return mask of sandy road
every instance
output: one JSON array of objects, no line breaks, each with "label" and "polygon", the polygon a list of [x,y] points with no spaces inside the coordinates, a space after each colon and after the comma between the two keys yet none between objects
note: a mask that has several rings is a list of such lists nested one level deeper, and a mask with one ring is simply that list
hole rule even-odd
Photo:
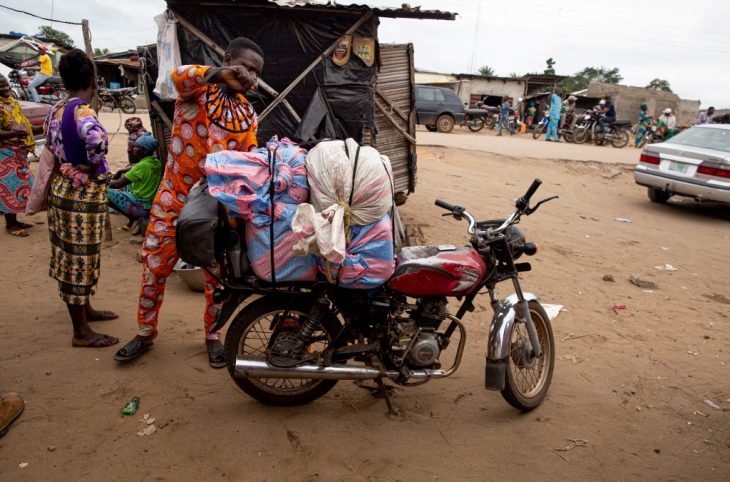
[{"label": "sandy road", "polygon": [[[432,201],[438,197],[463,205],[483,219],[508,214],[512,202],[537,175],[545,181],[536,198],[556,193],[561,197],[522,222],[523,229],[540,247],[531,272],[524,275],[524,288],[567,308],[554,323],[557,355],[555,377],[546,401],[529,415],[516,412],[497,394],[483,389],[484,347],[490,313],[485,298],[464,318],[469,333],[462,368],[451,378],[396,392],[395,404],[401,416],[389,420],[383,403],[350,383],[341,383],[325,397],[303,408],[265,407],[241,393],[225,372],[209,369],[204,352],[201,319],[204,299],[171,278],[161,316],[160,335],[149,354],[128,367],[112,361],[113,350],[71,349],[68,317],[47,274],[48,244],[44,225],[37,225],[30,238],[19,239],[0,234],[4,279],[0,297],[0,390],[22,391],[27,401],[26,411],[0,443],[0,479],[13,481],[248,480],[257,481],[414,480],[726,480],[730,469],[730,327],[727,279],[730,212],[724,207],[681,202],[660,206],[649,202],[643,189],[633,184],[629,166],[504,156],[469,150],[420,146],[418,189],[401,211],[407,223],[420,226],[428,243],[465,243],[465,225],[443,217]],[[135,332],[135,310],[140,270],[129,235],[117,231],[113,242],[105,243],[96,307],[116,310],[122,317],[98,327],[127,341]],[[139,417],[120,417],[119,408],[134,394],[142,398]],[[657,288],[648,293],[627,281],[633,273],[655,280]],[[144,413],[156,418],[157,433],[138,436]],[[124,135],[112,141],[112,158],[118,166],[124,157]],[[505,145],[545,145],[525,140],[490,139],[484,141],[505,141]],[[570,448],[570,439],[586,440],[586,445]],[[677,268],[674,272],[654,269],[667,263]],[[718,411],[702,401],[708,398],[723,409]],[[616,282],[602,281],[610,273]]]}]

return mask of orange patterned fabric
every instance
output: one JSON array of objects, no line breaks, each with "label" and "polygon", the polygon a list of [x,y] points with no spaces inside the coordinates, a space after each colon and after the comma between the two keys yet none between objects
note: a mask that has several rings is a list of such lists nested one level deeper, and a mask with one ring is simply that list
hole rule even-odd
[{"label": "orange patterned fabric", "polygon": [[[229,94],[217,85],[205,82],[210,66],[179,66],[171,75],[179,95],[175,108],[172,133],[164,176],[152,205],[149,223],[143,245],[143,261],[144,265],[138,310],[139,335],[148,336],[156,333],[159,314],[162,303],[166,281],[178,259],[175,241],[175,234],[177,219],[191,188],[202,177],[206,154],[223,150],[247,151],[256,147],[257,118],[254,109],[242,94]],[[209,331],[221,307],[213,302],[214,279],[206,274],[206,307],[204,315],[205,333],[207,339],[218,339],[220,334]]]}]

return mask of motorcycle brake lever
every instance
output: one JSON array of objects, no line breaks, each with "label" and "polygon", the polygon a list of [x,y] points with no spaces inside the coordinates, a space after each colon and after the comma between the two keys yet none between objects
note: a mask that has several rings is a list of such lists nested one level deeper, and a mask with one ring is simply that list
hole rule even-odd
[{"label": "motorcycle brake lever", "polygon": [[526,209],[524,214],[528,216],[537,211],[540,206],[541,205],[546,202],[559,198],[560,197],[556,195],[544,199],[540,201],[535,205],[533,207],[529,207]]}]

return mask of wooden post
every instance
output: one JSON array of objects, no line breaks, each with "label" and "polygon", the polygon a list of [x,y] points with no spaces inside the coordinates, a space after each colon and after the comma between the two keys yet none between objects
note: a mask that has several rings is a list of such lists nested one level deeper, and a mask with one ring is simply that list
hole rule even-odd
[{"label": "wooden post", "polygon": [[259,122],[266,118],[271,111],[281,102],[285,99],[285,98],[317,65],[331,54],[338,45],[342,36],[352,34],[370,18],[374,15],[372,10],[368,10],[345,32],[339,37],[295,79],[279,95],[259,116]]},{"label": "wooden post", "polygon": [[[195,36],[202,42],[217,53],[222,59],[225,54],[225,50],[217,44],[211,39],[188,21],[175,12],[173,12],[176,19],[182,26]],[[258,79],[258,86],[261,88],[275,99],[279,98],[280,94],[276,90],[266,83],[260,76]],[[301,122],[301,118],[291,104],[284,99],[282,102],[296,122]]]},{"label": "wooden post", "polygon": [[403,136],[411,143],[415,145],[417,143],[416,139],[411,136],[405,129],[398,125],[397,121],[391,115],[380,102],[376,97],[375,102],[377,108]]},{"label": "wooden post", "polygon": [[[87,19],[82,19],[82,30],[86,54],[93,62],[94,56],[91,41],[91,33],[89,27],[89,23]],[[109,241],[113,240],[113,230],[109,213],[107,210],[105,217],[105,240]],[[101,105],[97,94],[95,93],[91,103],[91,107],[98,112],[100,109]]]}]

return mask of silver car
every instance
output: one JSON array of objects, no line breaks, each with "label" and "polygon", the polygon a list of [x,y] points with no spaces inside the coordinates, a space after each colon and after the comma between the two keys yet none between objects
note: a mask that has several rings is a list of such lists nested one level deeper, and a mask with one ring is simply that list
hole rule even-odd
[{"label": "silver car", "polygon": [[642,152],[639,163],[634,170],[635,183],[648,187],[648,196],[653,202],[664,203],[673,195],[687,196],[700,201],[713,201],[730,203],[730,125],[706,124],[692,127],[662,143],[647,145]]}]

